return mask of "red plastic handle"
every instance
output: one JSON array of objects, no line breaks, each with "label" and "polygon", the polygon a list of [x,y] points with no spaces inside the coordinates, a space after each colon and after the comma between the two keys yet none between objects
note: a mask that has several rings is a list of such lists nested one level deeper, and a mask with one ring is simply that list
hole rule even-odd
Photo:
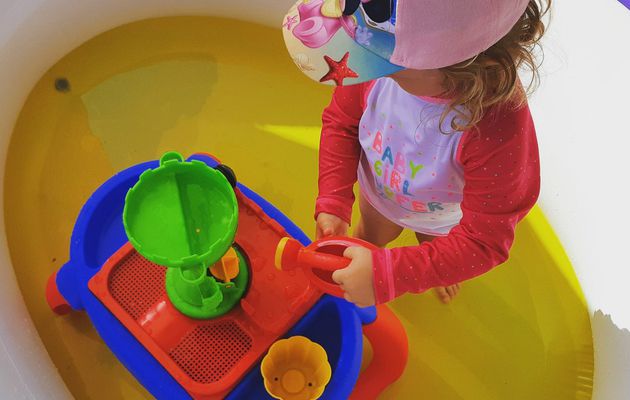
[{"label": "red plastic handle", "polygon": [[304,270],[312,283],[314,285],[324,292],[331,295],[342,298],[344,297],[344,291],[337,284],[324,280],[312,271],[316,269],[332,272],[347,267],[351,260],[345,257],[329,253],[333,251],[338,252],[344,250],[348,247],[357,246],[362,246],[372,250],[378,248],[370,243],[359,239],[346,237],[332,237],[318,240],[312,243],[301,251],[299,256],[300,264],[304,266]]},{"label": "red plastic handle", "polygon": [[313,269],[318,269],[328,271],[334,271],[345,268],[348,266],[351,260],[341,256],[315,251],[301,251],[299,255],[299,264],[306,265]]},{"label": "red plastic handle", "polygon": [[311,283],[323,292],[336,297],[343,298],[345,293],[341,287],[335,283],[328,282],[322,279],[314,273],[312,269],[306,268],[304,270]]}]

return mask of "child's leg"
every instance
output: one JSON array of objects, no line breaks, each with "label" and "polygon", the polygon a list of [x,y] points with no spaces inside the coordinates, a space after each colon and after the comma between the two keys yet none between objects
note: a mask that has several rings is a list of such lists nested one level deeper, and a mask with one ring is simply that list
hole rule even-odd
[{"label": "child's leg", "polygon": [[372,243],[379,247],[383,247],[398,237],[403,229],[386,218],[373,208],[369,202],[361,194],[359,197],[359,205],[361,217],[354,231],[354,236]]},{"label": "child's leg", "polygon": [[[443,303],[449,303],[458,293],[460,289],[460,285],[458,284],[445,287],[441,287],[435,288],[435,292]],[[431,241],[436,237],[416,232],[416,237],[419,243],[426,241]]]}]

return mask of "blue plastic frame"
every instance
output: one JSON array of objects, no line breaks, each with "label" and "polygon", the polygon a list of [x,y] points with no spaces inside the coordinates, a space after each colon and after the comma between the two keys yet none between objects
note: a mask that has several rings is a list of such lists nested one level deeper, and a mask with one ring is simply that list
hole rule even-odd
[{"label": "blue plastic frame", "polygon": [[[91,292],[88,287],[88,282],[100,269],[110,256],[114,254],[127,240],[122,222],[122,214],[126,192],[137,182],[141,173],[150,168],[158,168],[158,161],[151,161],[131,167],[115,175],[96,190],[86,203],[78,216],[72,235],[70,249],[70,260],[58,271],[56,283],[60,292],[73,309],[86,311],[99,334],[122,363],[150,393],[159,399],[191,399],[190,395],[179,384]],[[358,378],[362,351],[362,338],[361,325],[372,322],[376,316],[375,308],[359,309],[342,299],[324,296],[285,336],[303,335],[320,344],[327,350],[334,373],[323,395],[322,399],[344,399],[349,396]],[[311,241],[289,218],[260,196],[242,184],[238,183],[239,189],[262,208],[268,215],[282,225],[289,234],[306,246]],[[232,400],[239,399],[271,399],[264,388],[258,364],[248,374],[235,388],[227,398]],[[201,161],[212,167],[217,165],[217,161],[207,155],[197,154],[188,159]]]}]

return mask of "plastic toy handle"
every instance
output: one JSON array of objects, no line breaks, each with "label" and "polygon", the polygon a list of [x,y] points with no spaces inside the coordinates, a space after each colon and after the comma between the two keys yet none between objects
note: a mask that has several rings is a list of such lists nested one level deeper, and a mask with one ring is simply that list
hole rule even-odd
[{"label": "plastic toy handle", "polygon": [[341,287],[335,283],[332,283],[324,280],[313,272],[313,269],[307,268],[303,270],[307,276],[312,284],[316,287],[323,292],[333,296],[338,297],[343,299],[345,293]]},{"label": "plastic toy handle", "polygon": [[355,246],[363,246],[371,250],[377,248],[372,244],[355,238],[339,237],[332,237],[319,240],[304,248],[297,240],[289,238],[283,238],[278,244],[275,257],[275,264],[277,269],[288,271],[300,268],[304,271],[312,284],[324,292],[337,297],[344,298],[344,292],[337,284],[325,279],[314,271],[318,270],[330,272],[345,268],[350,264],[351,260],[345,257],[330,253],[331,250],[338,254],[342,250],[348,247]]},{"label": "plastic toy handle", "polygon": [[356,238],[344,237],[330,237],[315,241],[300,252],[299,258],[300,262],[304,256],[310,263],[308,264],[304,263],[301,265],[307,265],[311,268],[304,268],[313,285],[314,285],[324,292],[337,297],[344,298],[345,293],[341,287],[334,283],[324,280],[313,271],[319,269],[319,270],[332,271],[345,268],[350,264],[351,260],[345,257],[326,252],[330,249],[336,248],[336,251],[354,246],[361,246],[373,250],[377,247],[368,242]]},{"label": "plastic toy handle", "polygon": [[328,271],[334,271],[345,268],[348,266],[351,260],[347,258],[326,253],[306,250],[303,249],[300,253],[298,257],[300,263],[314,269],[318,269]]},{"label": "plastic toy handle", "polygon": [[324,280],[314,272],[314,270],[333,271],[344,268],[349,264],[350,260],[346,258],[323,252],[319,252],[314,248],[306,248],[296,240],[285,236],[278,244],[275,257],[275,265],[277,269],[287,271],[294,270],[297,268],[301,268],[311,283],[320,290],[334,296],[343,298],[344,292],[339,286],[332,282]]}]

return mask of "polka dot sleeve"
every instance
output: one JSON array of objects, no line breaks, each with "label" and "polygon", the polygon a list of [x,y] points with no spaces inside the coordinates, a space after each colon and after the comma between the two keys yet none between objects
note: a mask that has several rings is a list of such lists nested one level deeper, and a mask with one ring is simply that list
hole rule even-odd
[{"label": "polka dot sleeve", "polygon": [[364,105],[369,83],[356,85],[337,87],[329,105],[323,112],[319,156],[319,174],[318,183],[319,193],[316,202],[315,218],[319,213],[324,212],[335,215],[350,223],[352,208],[354,201],[353,185],[357,180],[357,169],[361,152],[361,148],[358,136],[358,126],[364,109]]},{"label": "polka dot sleeve", "polygon": [[464,170],[465,185],[461,207],[463,214],[461,221],[447,235],[416,246],[373,251],[374,281],[377,303],[384,303],[407,292],[419,293],[434,287],[451,285],[473,278],[484,273],[507,260],[514,238],[515,225],[526,215],[536,202],[540,188],[539,158],[535,130],[528,106],[524,106],[518,110],[498,109],[490,110],[477,128],[465,133],[458,150],[458,159]]}]

